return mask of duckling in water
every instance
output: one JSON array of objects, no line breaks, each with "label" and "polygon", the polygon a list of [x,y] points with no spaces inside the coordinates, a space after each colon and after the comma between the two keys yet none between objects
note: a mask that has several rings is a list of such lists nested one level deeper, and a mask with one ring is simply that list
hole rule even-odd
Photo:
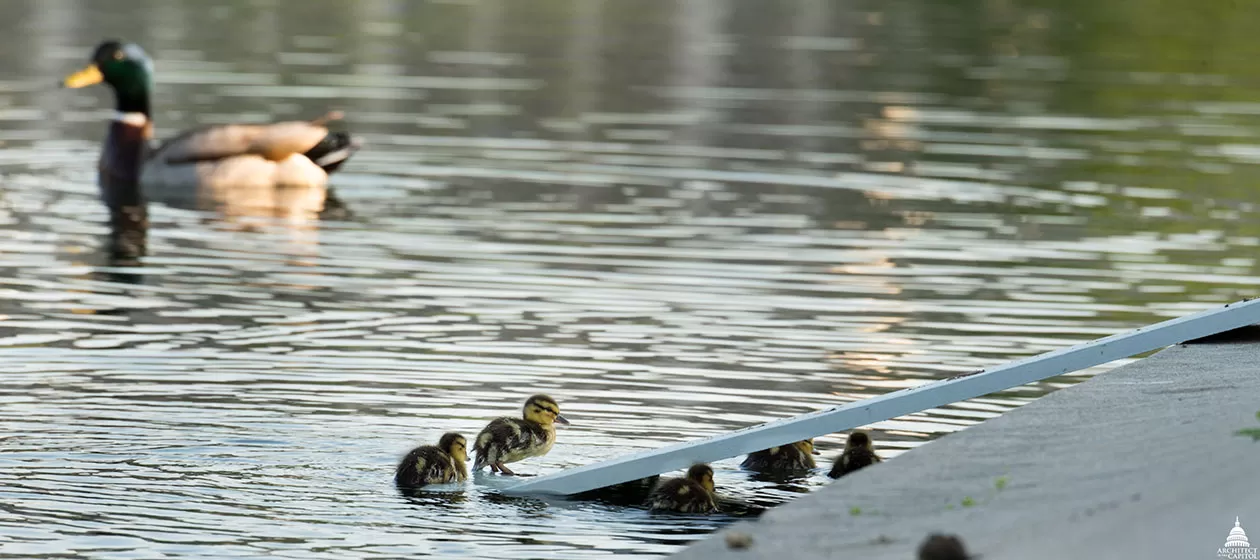
[{"label": "duckling in water", "polygon": [[764,450],[750,453],[742,463],[740,467],[767,474],[783,475],[796,474],[808,471],[816,467],[816,463],[812,456],[819,454],[814,448],[813,439],[807,439],[785,446],[777,446]]},{"label": "duckling in water", "polygon": [[648,498],[648,506],[653,511],[669,511],[683,513],[710,513],[718,510],[715,499],[714,471],[707,464],[695,464],[688,471],[685,477],[665,479],[660,482]]},{"label": "duckling in water", "polygon": [[395,481],[398,486],[417,487],[429,484],[438,484],[463,481],[467,478],[466,463],[467,459],[466,440],[462,435],[453,432],[442,435],[437,446],[420,446],[409,452],[398,465],[395,476]]},{"label": "duckling in water", "polygon": [[516,475],[504,464],[544,455],[552,448],[556,438],[555,423],[569,425],[569,421],[561,415],[556,401],[547,395],[538,394],[528,398],[523,409],[523,418],[500,417],[493,420],[478,434],[474,444],[475,460],[473,468],[474,472],[488,465],[492,471],[508,475]]},{"label": "duckling in water", "polygon": [[860,431],[855,431],[848,437],[844,451],[837,459],[833,467],[827,475],[832,478],[838,478],[865,467],[883,461],[874,450],[872,442],[868,434]]}]

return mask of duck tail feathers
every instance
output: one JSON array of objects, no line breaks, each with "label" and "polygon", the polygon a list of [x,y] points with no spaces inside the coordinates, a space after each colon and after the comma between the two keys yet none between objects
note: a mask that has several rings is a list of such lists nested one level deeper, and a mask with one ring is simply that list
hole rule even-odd
[{"label": "duck tail feathers", "polygon": [[321,141],[308,151],[303,154],[327,173],[333,173],[360,148],[362,143],[361,139],[344,132],[330,132]]}]

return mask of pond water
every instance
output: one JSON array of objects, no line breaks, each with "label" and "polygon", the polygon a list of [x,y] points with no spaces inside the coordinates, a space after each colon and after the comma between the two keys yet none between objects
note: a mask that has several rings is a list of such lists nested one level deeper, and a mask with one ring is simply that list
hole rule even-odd
[{"label": "pond water", "polygon": [[[1255,295],[1260,164],[1260,80],[1252,37],[1260,12],[1174,0],[1151,10],[1145,2],[730,0],[359,0],[212,0],[10,0],[0,7],[0,439],[0,558],[277,557],[313,558],[388,557],[586,558],[614,554],[662,557],[730,521],[731,517],[670,517],[614,505],[502,497],[503,478],[484,475],[464,487],[404,498],[390,484],[395,462],[410,448],[454,429],[471,437],[492,416],[516,413],[528,394],[550,392],[573,422],[549,456],[519,464],[518,472],[544,473],[876,395]],[[311,118],[337,107],[367,144],[332,181],[346,212],[321,219],[298,212],[278,217],[230,209],[153,206],[148,255],[138,264],[111,261],[103,251],[106,214],[95,193],[95,159],[111,107],[105,90],[58,91],[54,80],[82,65],[98,40],[115,35],[140,42],[156,59],[158,136],[203,123]],[[870,426],[887,457],[1004,412],[1094,372],[1084,372]],[[719,488],[749,502],[771,506],[827,484],[825,476],[779,485],[751,480],[734,459],[716,464]],[[844,441],[839,434],[817,440],[828,466]]]}]

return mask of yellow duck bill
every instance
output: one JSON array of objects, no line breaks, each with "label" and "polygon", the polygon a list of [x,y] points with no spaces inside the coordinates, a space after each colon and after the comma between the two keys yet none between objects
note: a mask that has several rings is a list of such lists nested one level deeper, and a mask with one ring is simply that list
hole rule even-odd
[{"label": "yellow duck bill", "polygon": [[62,86],[68,88],[81,88],[97,84],[102,82],[104,77],[97,65],[92,64],[66,77],[62,82]]}]

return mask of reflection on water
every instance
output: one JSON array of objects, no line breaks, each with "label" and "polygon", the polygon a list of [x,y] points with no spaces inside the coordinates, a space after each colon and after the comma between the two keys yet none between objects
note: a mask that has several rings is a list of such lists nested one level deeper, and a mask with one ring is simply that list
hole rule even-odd
[{"label": "reflection on water", "polygon": [[[392,488],[392,469],[405,450],[453,430],[469,436],[537,391],[555,395],[573,421],[549,456],[521,464],[522,472],[543,473],[924,383],[1250,295],[1259,278],[1255,259],[1260,110],[1251,72],[1255,14],[1176,0],[1152,11],[1136,0],[1063,6],[1029,0],[914,3],[710,0],[604,1],[215,0],[210,2],[19,0],[0,4],[0,122],[0,504],[0,556],[174,557],[593,557],[611,553],[663,556],[732,519],[661,516],[609,503],[502,497],[494,490],[510,482],[482,474],[470,485],[405,496]],[[107,35],[140,40],[156,58],[158,136],[198,124],[312,117],[339,108],[368,145],[335,178],[338,214],[275,217],[154,205],[146,257],[134,263],[102,254],[106,215],[96,197],[94,162],[108,107],[103,91],[55,92],[49,86]],[[871,426],[887,457],[1018,406],[1081,376],[1077,374]],[[770,506],[827,483],[824,476],[784,483],[756,480],[737,469],[738,458],[716,464],[718,488],[749,505]],[[817,439],[828,467],[844,435]]]}]

